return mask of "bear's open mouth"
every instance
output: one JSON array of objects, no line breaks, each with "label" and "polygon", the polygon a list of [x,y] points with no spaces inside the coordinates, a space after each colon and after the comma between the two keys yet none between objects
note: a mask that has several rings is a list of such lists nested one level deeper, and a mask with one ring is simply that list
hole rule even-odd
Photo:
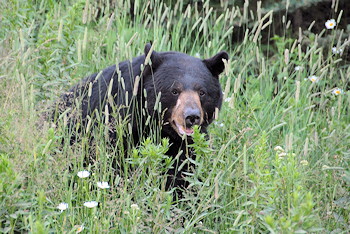
[{"label": "bear's open mouth", "polygon": [[180,136],[185,135],[192,135],[194,132],[193,128],[188,128],[177,123],[175,122],[177,121],[173,121],[173,124],[175,129]]}]

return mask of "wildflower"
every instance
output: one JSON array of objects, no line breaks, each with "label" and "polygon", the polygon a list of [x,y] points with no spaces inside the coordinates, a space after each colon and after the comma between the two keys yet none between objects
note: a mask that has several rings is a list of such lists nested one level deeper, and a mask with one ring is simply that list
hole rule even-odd
[{"label": "wildflower", "polygon": [[83,231],[84,230],[84,226],[82,225],[81,225],[77,227],[77,229],[76,233],[79,233]]},{"label": "wildflower", "polygon": [[318,77],[314,75],[313,76],[309,76],[308,79],[313,83],[317,83],[319,81],[319,77]]},{"label": "wildflower", "polygon": [[66,203],[61,203],[57,206],[57,210],[58,209],[62,212],[68,208],[68,204]]},{"label": "wildflower", "polygon": [[343,51],[343,49],[335,47],[332,48],[332,53],[335,54],[341,54]]},{"label": "wildflower", "polygon": [[200,56],[201,58],[200,53],[197,52],[195,55],[195,57],[200,58]]},{"label": "wildflower", "polygon": [[231,101],[231,97],[229,97],[224,100],[226,102],[230,102]]},{"label": "wildflower", "polygon": [[98,202],[94,201],[87,201],[89,202],[84,202],[84,206],[89,208],[93,208],[97,206],[98,204]]},{"label": "wildflower", "polygon": [[274,150],[278,152],[284,152],[284,150],[281,146],[277,146],[273,148],[275,149]]},{"label": "wildflower", "polygon": [[338,95],[343,93],[343,90],[339,88],[335,88],[332,92],[334,95]]},{"label": "wildflower", "polygon": [[97,186],[102,189],[106,189],[111,187],[109,185],[108,182],[97,182]]},{"label": "wildflower", "polygon": [[90,173],[89,171],[83,170],[85,171],[80,171],[77,173],[78,177],[82,178],[86,178],[89,177]]},{"label": "wildflower", "polygon": [[139,210],[139,206],[136,204],[132,204],[131,207],[131,209],[135,210]]},{"label": "wildflower", "polygon": [[301,160],[300,163],[301,165],[306,166],[309,164],[307,160]]},{"label": "wildflower", "polygon": [[329,29],[333,29],[336,25],[336,21],[333,19],[329,19],[331,20],[327,20],[325,24],[326,28]]},{"label": "wildflower", "polygon": [[297,66],[293,69],[296,71],[300,71],[302,68],[302,66]]}]

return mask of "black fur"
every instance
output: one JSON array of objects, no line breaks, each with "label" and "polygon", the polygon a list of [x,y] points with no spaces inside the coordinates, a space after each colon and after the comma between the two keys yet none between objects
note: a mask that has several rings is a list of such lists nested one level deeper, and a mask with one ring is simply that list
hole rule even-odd
[{"label": "black fur", "polygon": [[[195,91],[204,90],[206,95],[200,98],[200,100],[204,115],[204,120],[200,130],[205,133],[208,126],[214,119],[215,109],[221,107],[222,101],[222,91],[219,83],[218,76],[224,69],[224,64],[222,59],[228,59],[228,54],[225,52],[221,52],[211,58],[203,60],[178,52],[152,52],[149,57],[151,62],[145,65],[145,59],[150,51],[152,45],[146,44],[144,51],[145,54],[137,57],[131,61],[126,61],[119,63],[118,68],[120,71],[121,77],[119,77],[115,65],[108,67],[100,73],[96,73],[84,79],[67,93],[62,96],[59,108],[59,114],[69,107],[75,106],[75,98],[79,98],[81,106],[79,111],[81,116],[77,117],[70,117],[70,124],[74,126],[80,120],[83,126],[87,124],[87,116],[92,116],[96,109],[102,114],[105,109],[105,105],[107,105],[110,113],[113,111],[111,105],[111,100],[113,100],[113,105],[121,107],[118,111],[119,115],[123,118],[128,117],[133,129],[132,135],[136,144],[142,137],[146,137],[149,132],[146,128],[140,132],[139,121],[141,118],[141,124],[145,123],[146,117],[142,117],[141,111],[144,107],[152,117],[153,120],[167,122],[177,101],[177,97],[170,92],[171,87],[178,85],[184,90],[188,90]],[[186,159],[187,145],[170,124],[164,124],[161,130],[161,137],[165,137],[169,138],[171,145],[166,155],[174,157],[182,150],[178,164],[180,164]],[[184,167],[181,172],[176,171],[176,164],[168,173],[167,188],[174,186],[182,187],[186,187],[187,185],[183,178],[182,172],[187,171],[188,167]],[[159,92],[161,92],[161,111],[155,110],[156,99]],[[136,97],[132,98],[135,82],[137,75],[140,79]],[[113,83],[109,101],[107,100],[109,84],[113,78]],[[124,79],[125,89],[122,87],[121,76]],[[91,96],[88,98],[89,88],[92,84],[92,89],[90,90]],[[187,143],[191,143],[191,138],[187,137]],[[126,92],[128,92],[128,100],[126,100]],[[147,92],[146,98],[144,95],[144,90]],[[110,136],[113,138],[113,129]],[[145,67],[141,72],[141,66]],[[190,153],[189,157],[195,157]]]}]

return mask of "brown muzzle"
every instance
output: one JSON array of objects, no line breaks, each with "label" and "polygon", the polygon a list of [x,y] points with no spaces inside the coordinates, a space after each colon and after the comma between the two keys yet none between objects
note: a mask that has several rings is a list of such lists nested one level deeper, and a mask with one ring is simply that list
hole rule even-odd
[{"label": "brown muzzle", "polygon": [[193,133],[193,125],[201,125],[203,121],[203,111],[201,105],[200,99],[198,93],[194,91],[183,91],[179,96],[176,103],[175,107],[173,109],[170,121],[171,125],[180,136],[185,135],[183,134],[190,135]]}]

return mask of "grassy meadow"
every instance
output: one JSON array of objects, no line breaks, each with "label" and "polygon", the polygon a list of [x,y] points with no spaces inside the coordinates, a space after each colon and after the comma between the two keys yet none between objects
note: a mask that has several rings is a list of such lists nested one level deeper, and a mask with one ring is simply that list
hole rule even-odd
[{"label": "grassy meadow", "polygon": [[[154,0],[145,1],[33,0],[0,1],[0,233],[7,233],[269,233],[348,233],[350,229],[350,100],[349,86],[350,66],[343,56],[350,40],[338,39],[340,31],[336,26],[332,29],[325,28],[320,34],[312,34],[312,26],[297,37],[290,33],[288,19],[283,20],[284,35],[276,36],[271,31],[273,12],[258,8],[257,12],[249,12],[246,4],[243,8],[228,6],[226,0],[214,9],[210,3],[186,5],[182,0],[167,4]],[[82,134],[82,139],[71,146],[66,142],[74,130],[67,128],[67,119],[60,115],[56,124],[45,121],[44,115],[61,95],[81,79],[108,66],[142,54],[145,44],[150,41],[154,43],[156,51],[178,51],[202,58],[207,58],[224,49],[231,55],[224,73],[220,78],[225,101],[216,121],[210,127],[209,141],[197,131],[194,136],[196,157],[196,170],[187,176],[191,186],[182,200],[172,201],[172,191],[164,191],[165,174],[171,161],[165,156],[169,142],[152,136],[136,147],[128,149],[125,157],[122,139],[128,134],[128,122],[118,120],[116,146],[106,143],[104,124]],[[341,20],[342,9],[330,9],[324,21],[333,18],[338,24]],[[239,26],[244,29],[243,41],[236,42],[232,35]],[[96,154],[95,163],[84,165],[84,159],[92,149]],[[123,171],[117,172],[112,165],[112,161],[123,165]],[[76,175],[83,170],[91,172],[87,178],[81,178]],[[88,201],[97,201],[99,206],[90,208],[85,206]],[[96,182],[108,182],[109,188],[100,188]],[[92,134],[96,140],[93,147],[87,139]],[[262,33],[273,39],[266,44]],[[318,43],[320,39],[328,39],[326,45]]]}]

